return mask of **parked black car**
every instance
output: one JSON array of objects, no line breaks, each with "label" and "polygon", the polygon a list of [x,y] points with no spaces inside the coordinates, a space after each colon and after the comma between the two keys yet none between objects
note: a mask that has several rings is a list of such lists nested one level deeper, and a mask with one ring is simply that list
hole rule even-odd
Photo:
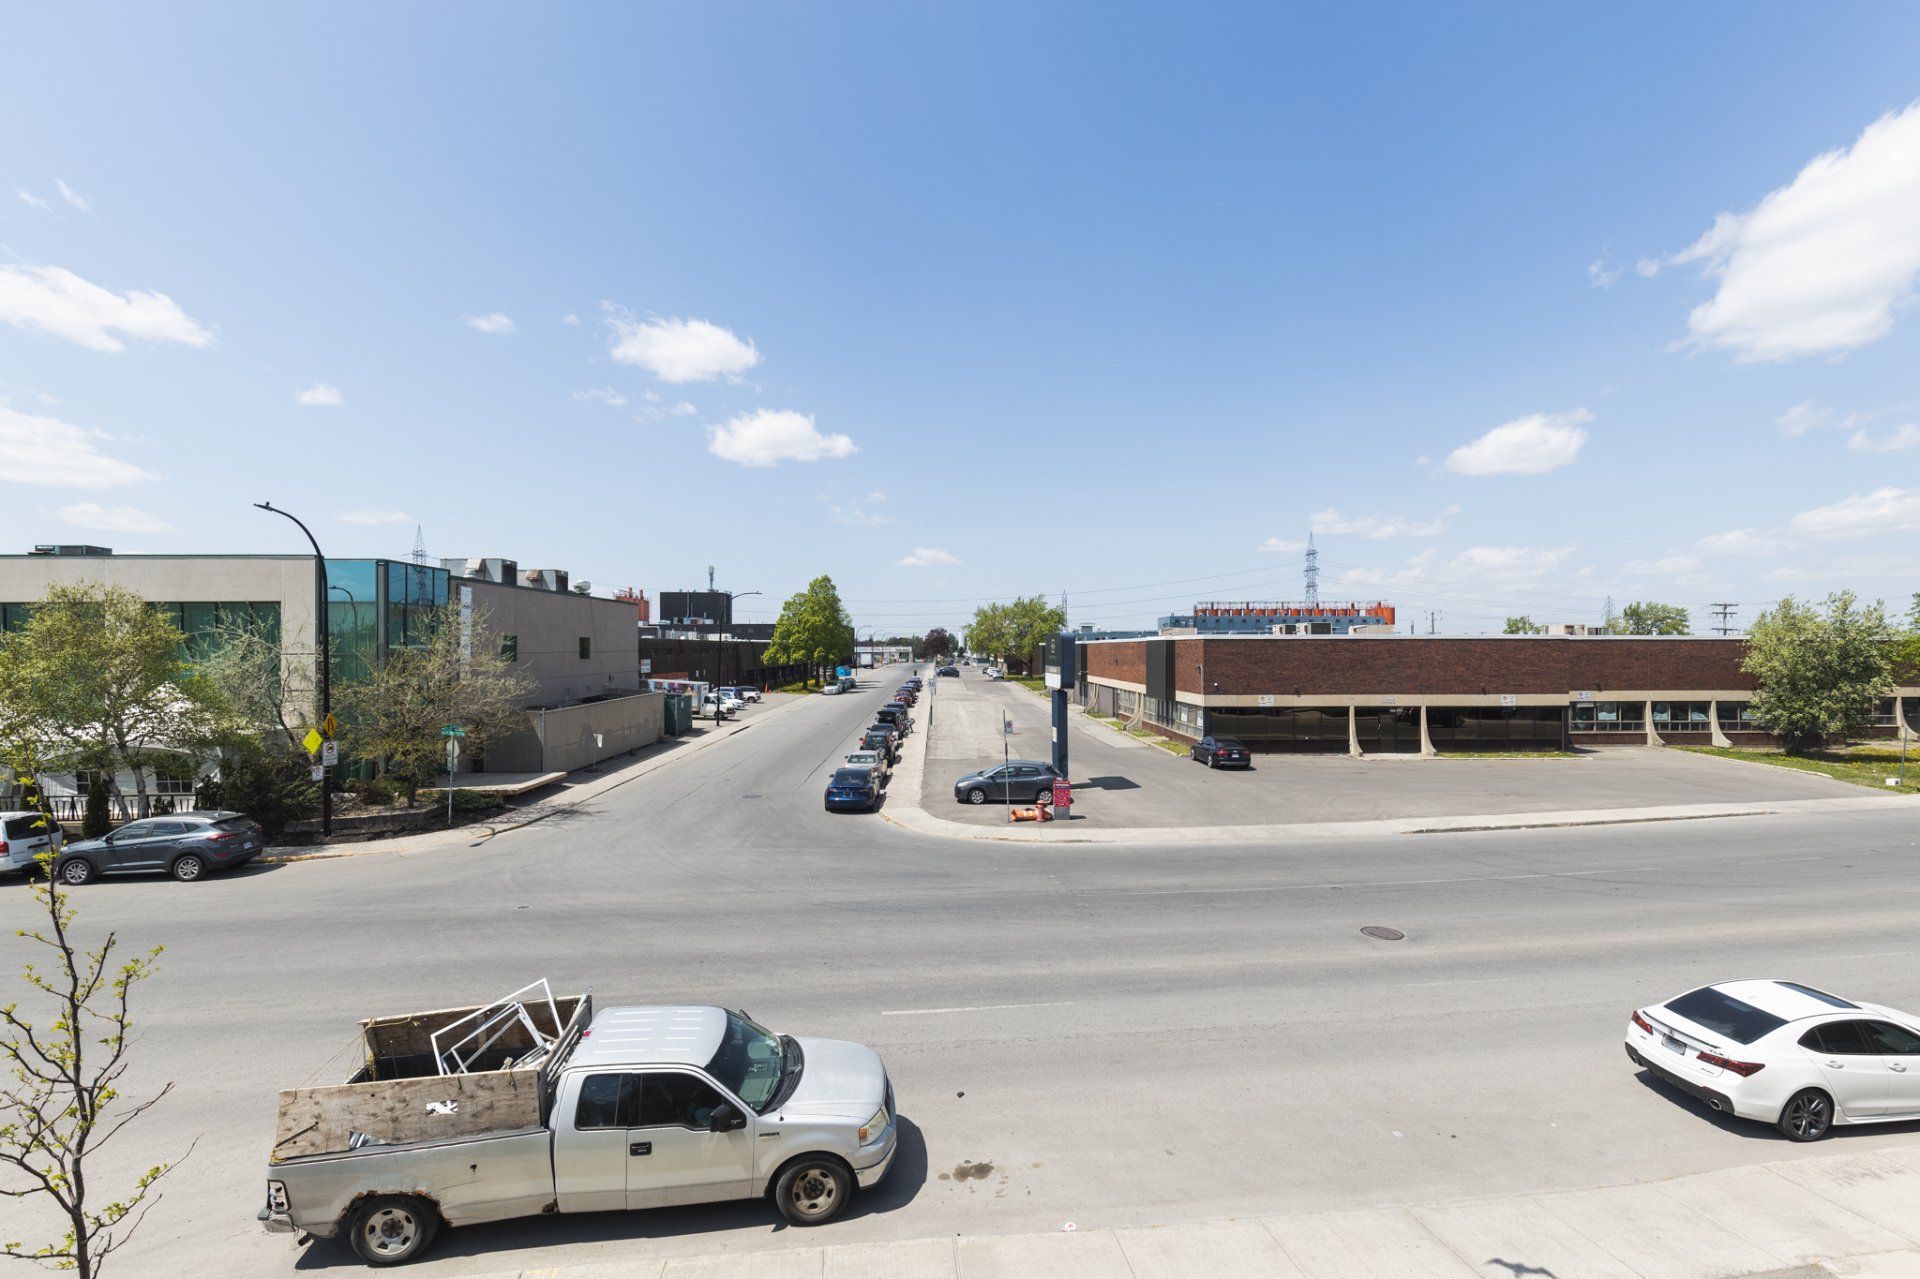
[{"label": "parked black car", "polygon": [[936,671],[937,676],[946,677],[959,677],[960,672],[957,667],[951,666],[945,666],[940,668]]},{"label": "parked black car", "polygon": [[1207,736],[1194,744],[1190,752],[1193,759],[1204,763],[1211,767],[1232,767],[1251,768],[1251,753],[1239,742],[1231,738]]},{"label": "parked black car", "polygon": [[876,717],[880,722],[895,725],[902,736],[910,732],[912,727],[912,717],[907,707],[901,702],[888,702],[876,712]]},{"label": "parked black car", "polygon": [[955,799],[963,803],[982,804],[990,800],[1051,805],[1053,781],[1060,776],[1050,763],[1026,760],[1011,760],[1006,763],[963,776],[954,784]]},{"label": "parked black car", "polygon": [[858,811],[872,811],[878,806],[880,791],[870,771],[864,768],[845,767],[836,769],[826,788],[824,805],[827,811],[853,810]]},{"label": "parked black car", "polygon": [[210,870],[235,868],[257,857],[264,847],[262,826],[241,814],[228,811],[197,811],[130,821],[100,839],[78,841],[67,845],[55,863],[54,872],[67,885],[82,885],[100,875],[163,872],[182,882],[198,881]]},{"label": "parked black car", "polygon": [[881,751],[886,753],[890,763],[897,763],[900,755],[900,736],[891,724],[878,724],[869,728],[861,737],[862,749]]}]

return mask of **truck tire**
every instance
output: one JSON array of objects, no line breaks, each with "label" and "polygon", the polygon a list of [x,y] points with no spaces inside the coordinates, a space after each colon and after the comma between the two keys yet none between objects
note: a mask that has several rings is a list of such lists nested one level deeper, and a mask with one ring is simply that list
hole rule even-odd
[{"label": "truck tire", "polygon": [[386,1266],[404,1264],[419,1258],[433,1238],[440,1224],[439,1215],[433,1205],[417,1196],[376,1196],[361,1204],[350,1216],[349,1236],[354,1252],[370,1266]]},{"label": "truck tire", "polygon": [[782,1170],[776,1182],[775,1199],[782,1214],[791,1225],[806,1227],[824,1224],[833,1220],[843,1212],[852,1195],[853,1181],[845,1166],[836,1159],[818,1155],[799,1158]]}]

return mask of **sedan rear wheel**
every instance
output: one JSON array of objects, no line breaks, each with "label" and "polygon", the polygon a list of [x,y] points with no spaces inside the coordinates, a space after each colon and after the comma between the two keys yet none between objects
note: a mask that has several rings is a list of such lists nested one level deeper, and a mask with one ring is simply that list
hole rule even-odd
[{"label": "sedan rear wheel", "polygon": [[1790,1140],[1798,1142],[1819,1141],[1831,1133],[1833,1113],[1831,1098],[1822,1090],[1810,1088],[1795,1094],[1784,1106],[1777,1124],[1778,1129]]}]

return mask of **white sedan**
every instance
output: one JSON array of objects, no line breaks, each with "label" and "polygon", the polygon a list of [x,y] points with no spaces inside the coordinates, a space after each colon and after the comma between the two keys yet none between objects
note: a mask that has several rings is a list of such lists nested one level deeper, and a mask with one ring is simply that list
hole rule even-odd
[{"label": "white sedan", "polygon": [[1829,1135],[1833,1125],[1920,1120],[1920,1019],[1877,1004],[1855,1003],[1799,983],[1777,980],[1740,980],[1709,985],[1632,1013],[1625,1043],[1627,1055],[1637,1064],[1717,1111],[1772,1124],[1793,1141],[1816,1141]]}]

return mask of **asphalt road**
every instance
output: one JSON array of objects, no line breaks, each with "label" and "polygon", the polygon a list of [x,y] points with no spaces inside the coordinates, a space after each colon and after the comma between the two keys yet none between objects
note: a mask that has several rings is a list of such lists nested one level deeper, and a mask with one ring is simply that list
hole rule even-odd
[{"label": "asphalt road", "polygon": [[[611,1002],[709,1002],[744,1007],[776,1030],[863,1040],[881,1049],[896,1083],[906,1139],[892,1179],[829,1229],[835,1241],[1163,1223],[1651,1179],[1808,1154],[1759,1127],[1723,1120],[1636,1078],[1618,1044],[1629,1008],[1711,979],[1777,974],[1909,1008],[1920,1007],[1920,841],[1906,812],[1758,818],[1260,847],[1038,846],[914,837],[872,816],[823,813],[823,780],[881,697],[877,684],[848,697],[806,699],[562,817],[473,846],[307,862],[180,885],[162,880],[102,882],[75,894],[83,930],[166,948],[158,978],[137,995],[143,1031],[130,1093],[170,1078],[175,1091],[121,1139],[124,1166],[194,1150],[120,1262],[122,1275],[275,1275],[358,1266],[343,1246],[264,1236],[255,1225],[278,1088],[344,1079],[358,1017],[483,1000],[540,976]],[[450,1232],[415,1273],[444,1275],[798,1243],[761,1204],[519,1222]],[[1910,1138],[1911,1128],[1842,1130],[1828,1150]],[[28,917],[25,886],[0,882],[0,923]],[[1406,930],[1405,942],[1372,942],[1358,930],[1376,922]],[[7,936],[0,958],[14,968],[23,944]]]}]

